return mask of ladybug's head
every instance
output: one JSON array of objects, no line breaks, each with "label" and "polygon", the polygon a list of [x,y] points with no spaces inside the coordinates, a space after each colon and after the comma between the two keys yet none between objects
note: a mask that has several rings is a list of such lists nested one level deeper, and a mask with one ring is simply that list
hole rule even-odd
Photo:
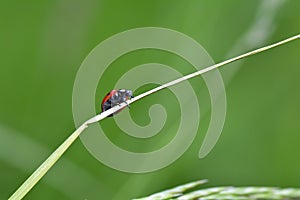
[{"label": "ladybug's head", "polygon": [[118,96],[120,96],[128,98],[132,98],[133,97],[132,94],[133,94],[131,90],[122,89],[118,89],[120,90],[117,90]]},{"label": "ladybug's head", "polygon": [[129,98],[133,98],[133,92],[130,90],[125,90],[125,96]]},{"label": "ladybug's head", "polygon": [[132,97],[132,92],[131,90],[119,89],[120,90],[116,90],[116,92],[112,94],[112,97],[111,95],[110,99],[113,104],[116,103],[121,103],[127,100],[132,98],[133,96]]}]

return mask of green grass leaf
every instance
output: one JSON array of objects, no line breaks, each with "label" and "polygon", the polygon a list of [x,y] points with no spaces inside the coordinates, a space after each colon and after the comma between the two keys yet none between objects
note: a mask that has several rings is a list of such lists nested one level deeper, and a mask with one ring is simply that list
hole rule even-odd
[{"label": "green grass leaf", "polygon": [[207,182],[206,180],[201,180],[186,184],[170,189],[157,193],[150,195],[151,196],[135,199],[136,200],[172,200],[170,199],[179,200],[193,200],[197,199],[206,200],[216,199],[221,200],[279,200],[285,199],[283,200],[293,200],[300,199],[300,188],[288,188],[284,189],[275,187],[234,187],[230,186],[226,187],[216,187],[201,189],[193,191],[187,192],[186,191],[196,187],[203,184]]}]

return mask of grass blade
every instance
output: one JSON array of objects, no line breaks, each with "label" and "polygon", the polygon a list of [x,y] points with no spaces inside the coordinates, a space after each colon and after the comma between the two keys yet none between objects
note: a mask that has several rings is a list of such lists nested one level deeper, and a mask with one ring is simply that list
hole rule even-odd
[{"label": "grass blade", "polygon": [[300,199],[300,188],[288,188],[266,187],[257,187],[259,186],[251,187],[235,187],[231,186],[219,187],[215,187],[200,189],[193,191],[186,191],[193,189],[198,186],[206,182],[201,180],[186,184],[170,189],[157,193],[151,195],[146,197],[135,199],[133,200],[193,200],[197,199],[206,200],[259,200],[265,199],[263,200],[293,200]]}]

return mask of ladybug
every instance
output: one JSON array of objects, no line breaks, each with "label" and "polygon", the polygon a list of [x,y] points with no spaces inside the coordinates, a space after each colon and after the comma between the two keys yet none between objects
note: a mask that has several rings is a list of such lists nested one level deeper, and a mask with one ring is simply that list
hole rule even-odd
[{"label": "ladybug", "polygon": [[[103,98],[101,105],[102,111],[103,112],[105,111],[130,99],[133,98],[133,94],[131,90],[121,89],[117,90],[115,89],[111,91]],[[114,115],[118,113],[122,110],[125,108],[123,108],[112,114],[107,117],[111,117]],[[128,106],[129,108],[129,105]]]}]

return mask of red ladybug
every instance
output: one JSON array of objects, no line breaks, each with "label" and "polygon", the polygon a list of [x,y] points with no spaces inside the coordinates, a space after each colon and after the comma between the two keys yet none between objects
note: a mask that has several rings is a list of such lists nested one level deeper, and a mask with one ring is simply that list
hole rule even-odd
[{"label": "red ladybug", "polygon": [[[121,89],[118,90],[114,89],[107,94],[102,101],[101,105],[102,111],[103,112],[105,111],[130,99],[133,98],[132,92],[131,90]],[[122,110],[125,108],[123,108],[112,114],[107,117],[111,117],[114,115],[118,113]]]}]

